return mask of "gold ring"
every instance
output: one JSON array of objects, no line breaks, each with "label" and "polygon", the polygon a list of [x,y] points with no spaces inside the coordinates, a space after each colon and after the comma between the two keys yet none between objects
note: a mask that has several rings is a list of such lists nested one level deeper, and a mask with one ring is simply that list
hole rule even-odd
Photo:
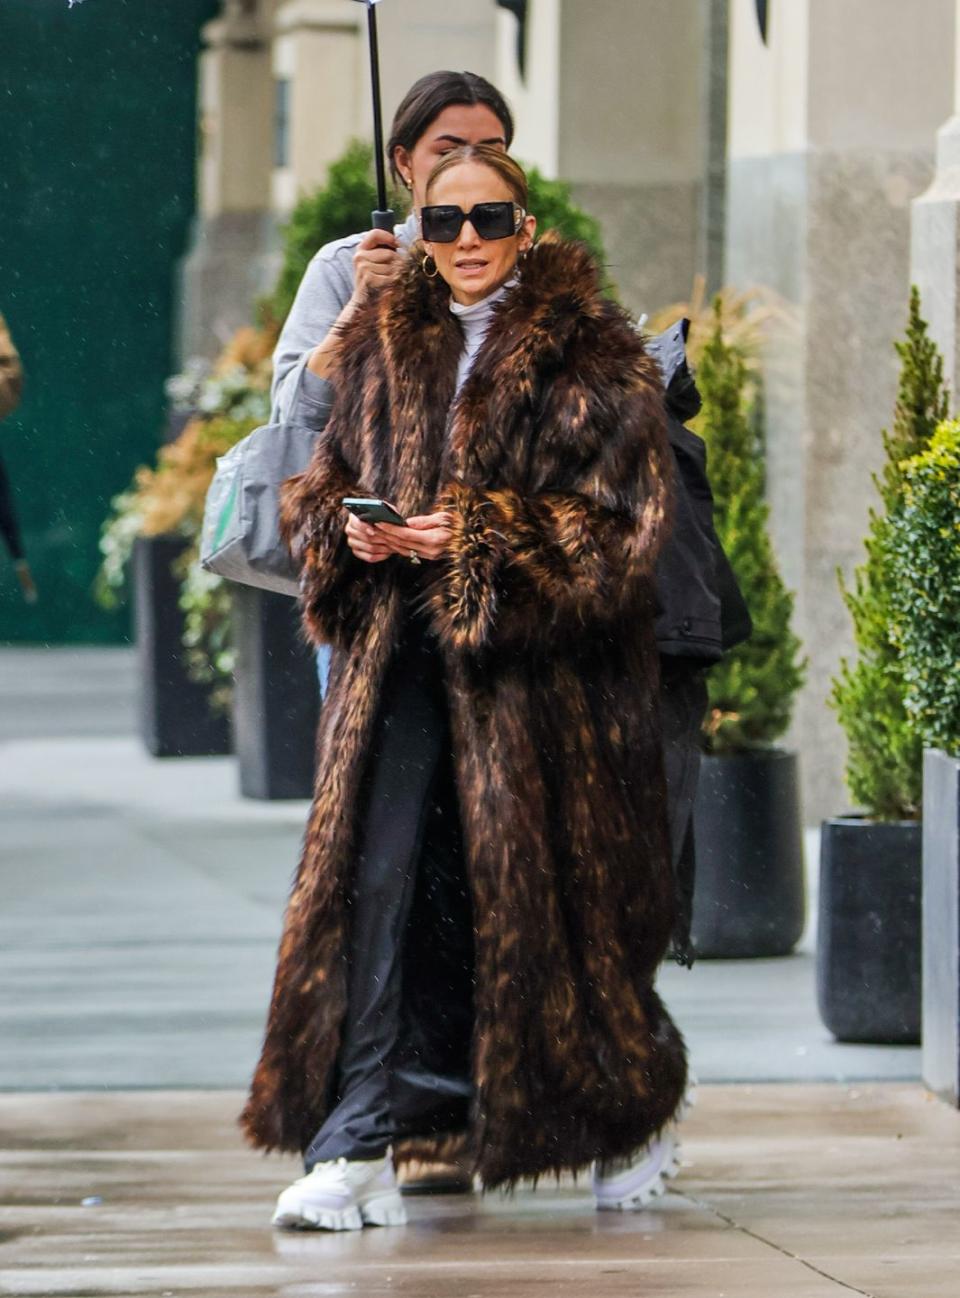
[{"label": "gold ring", "polygon": [[411,562],[415,564],[420,564],[421,560],[417,553],[413,550],[409,550],[409,558]]}]

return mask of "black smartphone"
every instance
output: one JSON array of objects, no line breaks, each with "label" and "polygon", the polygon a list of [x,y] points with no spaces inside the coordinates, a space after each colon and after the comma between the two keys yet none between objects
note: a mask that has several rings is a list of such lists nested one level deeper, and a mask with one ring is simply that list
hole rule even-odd
[{"label": "black smartphone", "polygon": [[406,521],[392,505],[385,501],[378,498],[342,498],[342,504],[364,522],[371,523],[384,522],[406,527]]}]

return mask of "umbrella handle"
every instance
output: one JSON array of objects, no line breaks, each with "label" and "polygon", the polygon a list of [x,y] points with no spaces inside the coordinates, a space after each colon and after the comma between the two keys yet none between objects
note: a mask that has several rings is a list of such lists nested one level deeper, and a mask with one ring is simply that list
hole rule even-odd
[{"label": "umbrella handle", "polygon": [[374,156],[376,171],[378,208],[372,212],[373,228],[393,231],[395,223],[395,214],[386,207],[387,202],[381,103],[379,57],[376,12],[376,0],[367,3],[368,34],[371,80],[374,138]]}]

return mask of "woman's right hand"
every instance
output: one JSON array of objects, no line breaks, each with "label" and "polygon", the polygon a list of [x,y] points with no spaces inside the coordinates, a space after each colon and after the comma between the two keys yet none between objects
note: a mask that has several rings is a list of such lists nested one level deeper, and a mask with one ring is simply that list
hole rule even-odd
[{"label": "woman's right hand", "polygon": [[380,288],[396,278],[404,259],[393,231],[372,229],[363,236],[353,256],[355,285],[352,299],[358,304],[366,298],[371,288]]},{"label": "woman's right hand", "polygon": [[356,557],[366,562],[377,563],[391,556],[395,551],[383,535],[372,525],[364,522],[349,511],[345,531],[348,546]]}]

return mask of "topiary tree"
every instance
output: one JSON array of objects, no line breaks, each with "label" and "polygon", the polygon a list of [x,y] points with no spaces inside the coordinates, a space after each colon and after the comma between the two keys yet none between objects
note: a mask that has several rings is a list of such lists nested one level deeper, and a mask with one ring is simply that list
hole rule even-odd
[{"label": "topiary tree", "polygon": [[900,658],[900,673],[906,714],[920,743],[960,757],[960,422],[944,422],[936,431],[927,449],[896,466],[902,475],[902,497],[890,517],[884,538],[884,557],[890,579],[891,639]]},{"label": "topiary tree", "polygon": [[919,292],[915,287],[911,291],[906,339],[894,345],[902,363],[892,431],[882,433],[886,462],[874,481],[883,507],[870,512],[865,562],[855,570],[852,588],[837,571],[842,593],[852,618],[857,654],[855,662],[842,660],[829,697],[848,739],[846,782],[855,800],[870,816],[882,820],[913,819],[920,815],[922,796],[922,738],[905,706],[904,666],[892,637],[893,601],[896,585],[886,546],[891,516],[902,506],[904,489],[903,461],[925,450],[938,424],[947,414],[948,400],[943,378],[942,360],[920,314]]},{"label": "topiary tree", "polygon": [[704,405],[695,427],[707,444],[715,506],[715,523],[718,536],[731,563],[755,624],[751,638],[731,651],[708,674],[710,705],[704,730],[707,746],[714,753],[735,752],[770,745],[789,725],[794,697],[803,683],[805,666],[800,657],[800,642],[790,629],[794,599],[781,580],[767,528],[770,509],[765,501],[762,444],[748,416],[744,394],[747,375],[743,355],[726,340],[718,301],[714,330],[701,355],[696,377]]},{"label": "topiary tree", "polygon": [[[368,143],[353,141],[339,160],[330,165],[325,185],[300,199],[281,231],[283,261],[274,291],[259,304],[262,323],[276,331],[287,316],[310,260],[324,244],[369,228],[374,196],[373,152]],[[539,232],[553,228],[566,238],[585,241],[603,265],[605,256],[599,223],[572,200],[568,184],[547,178],[535,167],[528,168],[530,210],[537,215]],[[410,208],[407,195],[395,191],[391,201],[401,222]]]}]

